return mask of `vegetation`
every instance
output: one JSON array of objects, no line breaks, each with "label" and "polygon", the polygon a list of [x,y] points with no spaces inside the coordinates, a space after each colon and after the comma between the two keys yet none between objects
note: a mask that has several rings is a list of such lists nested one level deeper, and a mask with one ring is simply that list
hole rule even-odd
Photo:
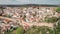
[{"label": "vegetation", "polygon": [[5,33],[3,34],[23,34],[24,30],[22,26],[20,27],[18,27],[15,31],[13,27],[12,29],[5,31]]},{"label": "vegetation", "polygon": [[16,34],[23,34],[24,32],[24,31],[23,27],[18,27],[16,31]]},{"label": "vegetation", "polygon": [[5,31],[5,33],[3,34],[11,34],[12,31],[13,33],[13,29]]},{"label": "vegetation", "polygon": [[59,6],[56,10],[56,12],[60,13],[60,8]]},{"label": "vegetation", "polygon": [[8,14],[10,15],[4,15],[4,17],[12,18],[10,17],[13,15]]},{"label": "vegetation", "polygon": [[56,26],[56,34],[60,34],[60,20],[59,20]]},{"label": "vegetation", "polygon": [[56,17],[46,17],[45,20],[45,22],[49,22],[48,23],[50,22],[53,23],[58,21],[58,18]]},{"label": "vegetation", "polygon": [[54,34],[54,30],[51,28],[47,26],[34,26],[30,28],[24,32],[24,31],[23,27],[19,27],[15,30],[10,30],[4,34]]},{"label": "vegetation", "polygon": [[33,27],[28,29],[25,33],[26,34],[53,34],[53,30],[49,27],[45,26],[38,27],[40,26],[33,26]]}]

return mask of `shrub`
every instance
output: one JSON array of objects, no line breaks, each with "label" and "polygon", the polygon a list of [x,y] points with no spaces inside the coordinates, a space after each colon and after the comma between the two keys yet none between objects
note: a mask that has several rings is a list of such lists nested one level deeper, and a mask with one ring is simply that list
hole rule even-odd
[{"label": "shrub", "polygon": [[13,29],[7,31],[6,30],[4,34],[11,34],[12,31],[13,33]]},{"label": "shrub", "polygon": [[56,26],[56,34],[60,34],[60,20],[59,20]]},{"label": "shrub", "polygon": [[60,13],[60,8],[59,6],[56,10],[56,12]]},{"label": "shrub", "polygon": [[52,23],[57,22],[58,18],[56,17],[46,17],[44,21],[47,22],[51,22]]},{"label": "shrub", "polygon": [[23,27],[18,27],[16,31],[16,34],[23,34],[24,32],[24,31]]},{"label": "shrub", "polygon": [[[53,30],[50,28],[46,26],[40,26],[42,27],[37,26],[33,26],[33,27],[28,29],[25,33],[25,34],[53,34]],[[48,32],[49,33],[47,33],[47,32]]]},{"label": "shrub", "polygon": [[4,15],[4,17],[12,18],[11,17],[12,15]]},{"label": "shrub", "polygon": [[16,30],[12,29],[9,30],[4,33],[5,34],[23,34],[24,32],[22,25],[20,28],[19,26]]}]

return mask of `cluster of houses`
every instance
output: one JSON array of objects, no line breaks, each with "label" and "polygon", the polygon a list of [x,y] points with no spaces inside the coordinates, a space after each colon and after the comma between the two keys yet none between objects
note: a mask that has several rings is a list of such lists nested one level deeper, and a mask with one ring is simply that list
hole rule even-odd
[{"label": "cluster of houses", "polygon": [[[3,10],[4,12],[2,16],[3,17],[9,18],[8,20],[6,19],[4,18],[0,19],[0,25],[1,29],[0,27],[1,31],[3,31],[3,32],[7,30],[8,29],[9,31],[11,27],[18,27],[18,25],[22,25],[22,22],[22,21],[26,23],[23,23],[23,24],[28,23],[39,23],[43,22],[46,16],[53,17],[51,16],[56,16],[57,18],[57,13],[55,11],[56,7],[42,7],[38,6],[40,7],[36,6],[38,7],[32,6],[28,6],[30,7],[7,7],[4,9]],[[13,19],[17,21],[13,22]],[[10,18],[11,20],[9,21]],[[27,25],[29,24],[25,24]],[[37,24],[37,25],[38,25],[39,24]],[[46,24],[45,23],[45,25],[46,25]],[[51,25],[51,24],[50,23],[50,25]],[[49,25],[48,24],[48,26],[49,26]]]},{"label": "cluster of houses", "polygon": [[36,22],[34,21],[38,22],[42,20],[47,16],[53,17],[51,16],[57,16],[57,12],[56,14],[55,9],[57,7],[6,7],[6,9],[4,9],[4,11],[6,15],[10,15],[12,19],[13,18],[20,18],[18,19],[23,18],[21,19],[27,22]]}]

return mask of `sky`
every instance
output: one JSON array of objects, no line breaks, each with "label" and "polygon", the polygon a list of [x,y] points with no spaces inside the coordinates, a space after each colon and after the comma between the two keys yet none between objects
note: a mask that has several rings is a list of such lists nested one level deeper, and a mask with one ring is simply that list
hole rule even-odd
[{"label": "sky", "polygon": [[60,5],[60,0],[0,0],[0,5],[17,5],[28,4],[49,4]]}]

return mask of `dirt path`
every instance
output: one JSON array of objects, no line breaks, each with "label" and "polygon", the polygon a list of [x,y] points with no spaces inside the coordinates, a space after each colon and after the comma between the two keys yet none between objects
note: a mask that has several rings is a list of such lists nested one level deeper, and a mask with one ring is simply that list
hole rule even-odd
[{"label": "dirt path", "polygon": [[[46,26],[53,27],[54,24],[52,23],[28,23],[22,20],[21,19],[22,23],[21,25],[26,26],[30,26],[34,25],[39,26]],[[11,21],[16,22],[16,20],[14,19],[9,18],[0,16],[0,19],[4,19],[8,21]],[[19,18],[18,20],[20,20]]]}]

